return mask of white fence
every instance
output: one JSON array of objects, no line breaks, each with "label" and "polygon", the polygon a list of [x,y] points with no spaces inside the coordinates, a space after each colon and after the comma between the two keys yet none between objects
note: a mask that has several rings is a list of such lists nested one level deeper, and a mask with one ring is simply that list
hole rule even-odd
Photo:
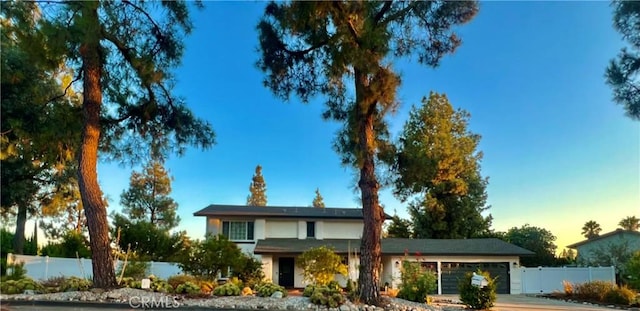
[{"label": "white fence", "polygon": [[[80,258],[80,259],[43,256],[34,256],[26,255],[8,254],[8,264],[24,262],[24,268],[27,270],[26,275],[34,279],[44,280],[51,277],[62,276],[69,277],[74,276],[84,278],[92,277],[92,263],[91,259]],[[165,279],[172,275],[181,274],[183,270],[174,263],[164,262],[150,262],[149,273],[154,275],[160,278]],[[124,262],[118,260],[115,267],[118,267]]]},{"label": "white fence", "polygon": [[615,283],[615,267],[543,267],[533,268],[521,267],[518,272],[521,276],[522,293],[529,294],[534,294],[558,292],[564,292],[563,281],[574,283],[572,284],[583,283],[598,280]]}]

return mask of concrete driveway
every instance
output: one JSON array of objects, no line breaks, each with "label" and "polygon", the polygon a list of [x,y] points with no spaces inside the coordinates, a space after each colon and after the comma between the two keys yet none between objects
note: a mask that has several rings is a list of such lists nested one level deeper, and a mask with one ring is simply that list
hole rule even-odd
[{"label": "concrete driveway", "polygon": [[[583,310],[587,311],[594,310],[606,310],[611,311],[613,309],[585,304],[564,302],[564,301],[521,295],[497,295],[497,300],[495,306],[491,309],[494,311],[556,311],[570,311]],[[456,295],[441,295],[436,298],[455,302],[459,302],[459,297]]]}]

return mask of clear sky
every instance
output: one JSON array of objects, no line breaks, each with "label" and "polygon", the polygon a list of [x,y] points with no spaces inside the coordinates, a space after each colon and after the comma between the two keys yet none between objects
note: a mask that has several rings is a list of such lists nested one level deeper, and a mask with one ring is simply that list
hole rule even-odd
[{"label": "clear sky", "polygon": [[[479,148],[484,154],[482,173],[490,178],[488,192],[494,229],[503,231],[527,223],[550,230],[556,237],[559,248],[581,240],[581,227],[588,219],[600,222],[604,233],[615,229],[619,220],[626,216],[640,216],[640,124],[625,117],[622,108],[611,102],[611,91],[604,81],[604,68],[624,44],[612,27],[612,11],[607,2],[482,2],[478,16],[470,23],[459,29],[464,42],[454,55],[447,56],[438,69],[427,68],[410,59],[395,61],[394,68],[403,75],[398,94],[403,106],[391,119],[392,131],[397,133],[406,119],[409,107],[431,91],[446,93],[454,106],[471,112],[470,129],[483,136]],[[166,165],[174,179],[172,196],[179,204],[180,228],[196,239],[204,236],[205,220],[191,214],[209,204],[245,204],[255,165],[261,164],[267,185],[268,205],[309,206],[318,187],[328,207],[360,207],[354,188],[354,173],[342,166],[331,144],[339,124],[321,121],[322,98],[305,106],[296,97],[286,103],[274,97],[262,84],[262,73],[254,66],[258,58],[256,25],[266,2],[205,2],[205,9],[194,13],[195,32],[186,39],[186,51],[182,65],[177,71],[176,93],[185,97],[195,114],[211,122],[218,136],[218,144],[208,151],[192,149],[182,158],[172,157]],[[109,210],[119,209],[120,194],[128,185],[131,168],[101,162],[99,169],[99,179],[105,193],[111,200]],[[380,193],[387,212],[406,216],[406,205],[398,201],[387,190]]]}]

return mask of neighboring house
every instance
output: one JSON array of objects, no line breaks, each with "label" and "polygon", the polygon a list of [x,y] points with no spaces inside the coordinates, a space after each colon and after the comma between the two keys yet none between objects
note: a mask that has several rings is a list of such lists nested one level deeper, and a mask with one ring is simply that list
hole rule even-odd
[{"label": "neighboring house", "polygon": [[[295,265],[295,258],[307,249],[324,245],[333,247],[336,253],[342,255],[349,268],[349,278],[357,281],[359,264],[360,240],[364,227],[362,209],[346,208],[281,207],[270,206],[262,207],[226,205],[211,205],[193,214],[206,217],[206,232],[211,235],[223,234],[238,245],[242,250],[261,259],[266,277],[283,286],[301,288],[305,286],[300,268]],[[443,294],[457,293],[458,279],[468,271],[474,271],[479,268],[490,272],[492,276],[498,276],[498,293],[518,293],[521,288],[519,274],[514,272],[519,266],[519,257],[531,255],[535,253],[497,239],[390,239],[382,239],[382,257],[381,286],[388,285],[396,288],[399,283],[402,260],[418,261],[438,274],[438,293]],[[346,278],[337,278],[342,285],[346,282]]]},{"label": "neighboring house", "polygon": [[617,266],[615,260],[620,257],[623,257],[636,251],[640,251],[640,232],[620,229],[573,244],[566,246],[569,248],[576,249],[578,254],[576,259],[579,264],[586,265],[593,265],[604,264]]}]

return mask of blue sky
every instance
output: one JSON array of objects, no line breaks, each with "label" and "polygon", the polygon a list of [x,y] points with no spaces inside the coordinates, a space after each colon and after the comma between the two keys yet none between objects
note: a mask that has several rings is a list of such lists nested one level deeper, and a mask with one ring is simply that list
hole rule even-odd
[{"label": "blue sky", "polygon": [[[403,106],[390,120],[392,132],[397,133],[406,119],[410,107],[431,91],[446,93],[452,104],[471,112],[470,129],[483,136],[479,148],[484,154],[482,173],[490,178],[488,193],[496,231],[528,224],[548,229],[557,236],[559,248],[582,239],[579,232],[586,221],[597,220],[605,232],[615,229],[618,221],[626,216],[640,216],[640,124],[625,117],[621,107],[611,103],[611,91],[602,77],[606,66],[624,44],[612,27],[611,10],[607,2],[483,2],[478,15],[471,23],[460,28],[463,43],[456,53],[445,58],[438,69],[427,68],[410,59],[395,60],[394,68],[401,73],[403,83],[397,94]],[[211,122],[217,134],[218,144],[208,151],[192,149],[182,158],[172,157],[166,165],[174,179],[172,196],[178,203],[182,222],[179,229],[198,239],[204,235],[205,220],[191,214],[209,204],[244,204],[255,165],[261,164],[267,185],[268,205],[311,205],[315,189],[319,188],[328,207],[360,207],[354,188],[354,173],[348,168],[342,167],[338,156],[332,149],[332,141],[339,125],[321,120],[322,98],[304,106],[296,97],[284,103],[262,86],[262,74],[254,66],[258,58],[256,25],[266,2],[205,2],[205,9],[194,13],[195,32],[186,39],[186,51],[182,66],[176,70],[177,82],[176,93],[184,97],[196,115]],[[127,187],[132,168],[102,162],[99,166],[99,179],[105,193],[111,199],[109,210],[119,210],[120,193]],[[406,207],[386,190],[380,194],[387,212],[406,216]]]}]

